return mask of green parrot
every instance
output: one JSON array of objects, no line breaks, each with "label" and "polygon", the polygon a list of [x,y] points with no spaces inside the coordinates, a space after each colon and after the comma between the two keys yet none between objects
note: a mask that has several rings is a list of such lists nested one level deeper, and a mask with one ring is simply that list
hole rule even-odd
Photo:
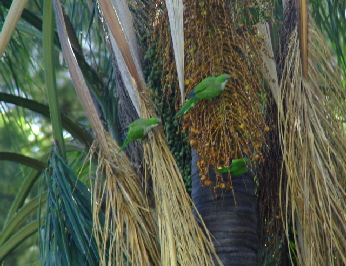
[{"label": "green parrot", "polygon": [[138,119],[133,122],[129,125],[126,127],[128,128],[128,132],[125,140],[122,146],[119,150],[118,154],[122,152],[129,142],[133,140],[139,140],[141,141],[147,134],[150,130],[151,129],[157,126],[161,123],[161,119],[157,117],[152,117],[154,118],[144,119]]},{"label": "green parrot", "polygon": [[248,169],[249,162],[250,162],[248,158],[242,158],[244,159],[240,159],[232,160],[231,166],[222,168],[217,170],[217,172],[222,173],[231,173],[232,176],[238,176],[247,173]]},{"label": "green parrot", "polygon": [[221,94],[224,89],[226,84],[231,76],[228,74],[222,74],[218,76],[217,77],[213,76],[208,77],[202,80],[194,89],[191,94],[188,95],[188,99],[184,105],[181,109],[175,116],[175,118],[183,114],[186,114],[191,108],[195,106],[198,101],[198,100],[203,99],[209,100],[213,99],[217,97]]}]

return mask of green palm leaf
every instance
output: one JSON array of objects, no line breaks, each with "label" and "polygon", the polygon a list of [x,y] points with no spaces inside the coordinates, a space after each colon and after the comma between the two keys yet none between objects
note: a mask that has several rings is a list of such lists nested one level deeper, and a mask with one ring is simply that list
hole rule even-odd
[{"label": "green palm leaf", "polygon": [[98,255],[96,243],[92,233],[92,220],[91,197],[90,193],[83,183],[79,181],[75,175],[58,154],[55,146],[49,162],[49,169],[45,173],[48,188],[47,205],[46,213],[44,221],[41,221],[39,234],[40,236],[39,242],[41,250],[41,263],[45,265],[98,265]]}]

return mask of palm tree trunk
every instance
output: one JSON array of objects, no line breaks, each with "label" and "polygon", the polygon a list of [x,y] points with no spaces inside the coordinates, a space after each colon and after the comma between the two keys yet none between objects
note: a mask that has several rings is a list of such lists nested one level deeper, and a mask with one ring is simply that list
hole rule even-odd
[{"label": "palm tree trunk", "polygon": [[[209,187],[202,187],[200,183],[199,171],[196,165],[198,158],[196,151],[192,150],[192,165],[191,169],[192,177],[192,198],[207,227],[214,238],[214,243],[217,253],[224,265],[258,265],[258,252],[259,242],[257,230],[257,214],[254,175],[250,171],[246,174],[242,176],[233,177],[234,196],[231,190],[222,192],[225,193],[218,197],[214,194],[213,185]],[[211,175],[213,183],[215,180],[215,175]]]}]

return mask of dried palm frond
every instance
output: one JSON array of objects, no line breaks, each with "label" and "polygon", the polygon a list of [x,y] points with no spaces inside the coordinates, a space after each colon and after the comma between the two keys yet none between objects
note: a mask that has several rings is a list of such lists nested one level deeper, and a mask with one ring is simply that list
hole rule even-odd
[{"label": "dried palm frond", "polygon": [[[341,84],[339,71],[332,63],[332,58],[319,31],[310,17],[305,23],[299,23],[300,30],[298,35],[298,24],[294,24],[286,42],[287,46],[279,93],[279,116],[280,134],[283,151],[283,163],[287,176],[287,186],[280,192],[286,196],[286,203],[284,207],[286,227],[286,237],[289,233],[289,222],[292,218],[296,247],[296,255],[300,265],[340,265],[346,263],[346,218],[345,214],[346,198],[346,168],[345,164],[346,156],[346,139],[343,122],[346,116],[345,102],[346,96]],[[300,8],[300,13],[308,11]],[[307,13],[300,19],[306,18]]]},{"label": "dried palm frond", "polygon": [[[107,135],[108,145],[108,150],[113,152],[114,156],[110,158],[102,155],[102,150],[99,154],[98,178],[93,187],[93,197],[95,200],[93,207],[94,229],[99,250],[101,265],[126,265],[129,263],[135,265],[159,265],[160,261],[159,244],[157,232],[157,225],[155,221],[154,213],[150,208],[148,199],[138,176],[125,155],[119,157],[115,155],[118,153],[119,147],[110,136]],[[104,221],[99,217],[103,212],[105,217]]]},{"label": "dried palm frond", "polygon": [[[215,256],[211,239],[206,237],[198,225],[191,208],[191,201],[186,191],[174,159],[169,151],[163,132],[154,129],[153,137],[150,142],[150,148],[146,147],[144,154],[146,177],[151,177],[153,181],[155,204],[157,215],[157,225],[150,221],[151,214],[144,193],[135,181],[136,177],[125,155],[116,158],[109,156],[112,150],[119,148],[109,138],[108,147],[100,146],[107,151],[105,158],[100,161],[100,170],[105,171],[106,177],[105,181],[106,185],[101,185],[96,199],[108,194],[106,206],[106,225],[111,227],[114,231],[104,235],[100,233],[99,238],[104,250],[111,252],[112,256],[111,262],[121,266],[127,260],[134,264],[148,265],[151,260],[151,264],[174,265],[180,264],[185,265],[208,265],[213,264],[212,254]],[[138,90],[142,118],[146,118],[156,116],[150,97],[150,91],[145,87],[137,66],[134,62],[129,45],[117,16],[109,2],[105,1],[100,1],[102,11],[110,27],[112,34],[116,41],[131,78],[133,88]],[[147,216],[148,222],[139,220]],[[156,252],[157,248],[161,250],[160,257]],[[154,244],[158,236],[158,246]],[[138,248],[133,244],[138,240]],[[147,229],[147,224],[151,226],[151,230]],[[103,255],[104,262],[108,259]],[[139,254],[135,255],[136,250]]]},{"label": "dried palm frond", "polygon": [[[144,145],[144,154],[146,170],[146,174],[152,177],[156,209],[158,220],[159,234],[161,249],[161,261],[162,265],[214,265],[213,256],[217,258],[208,230],[203,226],[206,233],[200,228],[192,211],[193,204],[189,196],[186,191],[181,174],[175,161],[170,151],[166,140],[162,128],[154,129],[150,145]],[[151,117],[154,115],[151,102],[148,98],[141,97],[141,108],[143,117]]]},{"label": "dried palm frond", "polygon": [[[72,78],[79,96],[89,119],[98,143],[99,165],[100,173],[105,175],[103,186],[96,182],[93,193],[94,195],[93,218],[94,225],[94,232],[99,250],[99,254],[102,264],[113,263],[116,265],[123,265],[127,262],[141,265],[157,264],[159,260],[159,255],[157,246],[156,229],[155,223],[152,215],[141,183],[133,169],[130,162],[126,156],[115,157],[120,147],[115,142],[104,130],[101,122],[95,110],[90,94],[67,37],[60,1],[54,1],[58,29],[60,40],[62,44],[65,59],[69,67]],[[105,199],[106,210],[101,210],[101,202]],[[103,212],[105,217],[103,221],[102,217]]]},{"label": "dried palm frond", "polygon": [[[145,56],[145,72],[147,75],[148,86],[154,95],[154,103],[162,119],[167,142],[182,174],[185,181],[186,189],[191,190],[190,161],[191,157],[187,143],[187,138],[186,134],[181,134],[180,128],[177,122],[174,118],[176,104],[175,100],[181,101],[181,85],[179,82],[182,76],[178,77],[178,65],[183,68],[180,64],[176,64],[175,54],[173,46],[173,42],[175,42],[180,55],[177,56],[183,56],[182,52],[184,49],[183,36],[178,35],[183,33],[183,29],[179,29],[179,34],[174,35],[170,35],[173,31],[169,29],[169,24],[168,11],[163,9],[164,3],[157,3],[157,8],[151,10],[151,24],[154,30],[148,39],[149,48]],[[176,21],[176,27],[180,27],[178,21]],[[169,69],[166,68],[168,65]]]},{"label": "dried palm frond", "polygon": [[144,79],[143,74],[141,70],[141,66],[135,31],[131,15],[126,1],[118,1],[114,2],[114,7],[111,1],[105,0],[99,1],[101,11],[105,19],[105,23],[109,29],[110,33],[109,36],[112,47],[112,51],[115,55],[119,70],[121,74],[121,78],[132,103],[135,108],[138,116],[140,113],[136,87],[140,91],[142,91],[142,86]]}]

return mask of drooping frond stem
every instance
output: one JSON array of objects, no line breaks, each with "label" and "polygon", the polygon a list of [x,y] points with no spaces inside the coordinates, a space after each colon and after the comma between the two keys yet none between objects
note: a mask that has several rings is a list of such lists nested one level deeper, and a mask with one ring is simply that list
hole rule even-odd
[{"label": "drooping frond stem", "polygon": [[14,0],[11,5],[10,9],[8,13],[0,33],[0,58],[1,58],[10,40],[19,20],[26,4],[28,0]]},{"label": "drooping frond stem", "polygon": [[56,82],[55,66],[53,58],[54,40],[54,26],[53,5],[51,0],[47,0],[49,1],[45,1],[44,6],[43,29],[42,28],[43,36],[43,41],[45,73],[45,80],[48,99],[53,132],[53,136],[57,144],[60,153],[63,158],[66,159],[65,149],[65,145],[63,137],[63,131],[60,113],[58,101],[58,94]]},{"label": "drooping frond stem", "polygon": [[184,6],[182,0],[166,0],[166,5],[168,13],[169,18],[171,35],[173,46],[174,52],[177,71],[180,91],[181,95],[181,101],[184,102],[184,33],[183,14]]},{"label": "drooping frond stem", "polygon": [[107,150],[107,143],[105,134],[103,126],[95,106],[92,99],[90,92],[87,85],[77,61],[68,38],[68,36],[65,25],[63,13],[61,6],[60,0],[53,0],[54,7],[57,27],[64,57],[69,68],[70,73],[78,96],[83,106],[98,141],[103,148],[104,146],[105,153]]},{"label": "drooping frond stem", "polygon": [[309,78],[308,77],[308,37],[309,19],[308,14],[309,16],[308,5],[307,0],[295,0],[298,5],[298,28],[299,36],[300,50],[302,66],[302,74],[305,79]]},{"label": "drooping frond stem", "polygon": [[138,85],[138,89],[141,93],[143,91],[143,87],[142,81],[140,77],[135,63],[132,56],[125,36],[117,14],[114,9],[110,1],[100,1],[100,6],[103,13],[107,21],[112,23],[109,24],[111,32],[115,39],[123,56],[131,75],[135,81]]},{"label": "drooping frond stem", "polygon": [[[115,51],[119,50],[120,54],[122,58],[117,58],[118,62],[124,61],[124,66],[119,70],[123,70],[122,75],[123,80],[127,80],[127,90],[131,98],[132,102],[136,109],[139,115],[139,109],[138,98],[136,94],[136,89],[140,93],[144,91],[144,79],[139,64],[138,55],[135,51],[136,43],[134,35],[132,35],[132,38],[125,36],[125,32],[134,32],[134,29],[129,31],[125,31],[123,24],[132,26],[132,24],[125,21],[128,17],[122,15],[122,21],[120,20],[120,16],[113,6],[109,0],[102,0],[99,1],[102,12],[106,20],[113,38],[114,38],[117,47],[113,47],[114,52]],[[126,75],[126,69],[130,73]]]}]

